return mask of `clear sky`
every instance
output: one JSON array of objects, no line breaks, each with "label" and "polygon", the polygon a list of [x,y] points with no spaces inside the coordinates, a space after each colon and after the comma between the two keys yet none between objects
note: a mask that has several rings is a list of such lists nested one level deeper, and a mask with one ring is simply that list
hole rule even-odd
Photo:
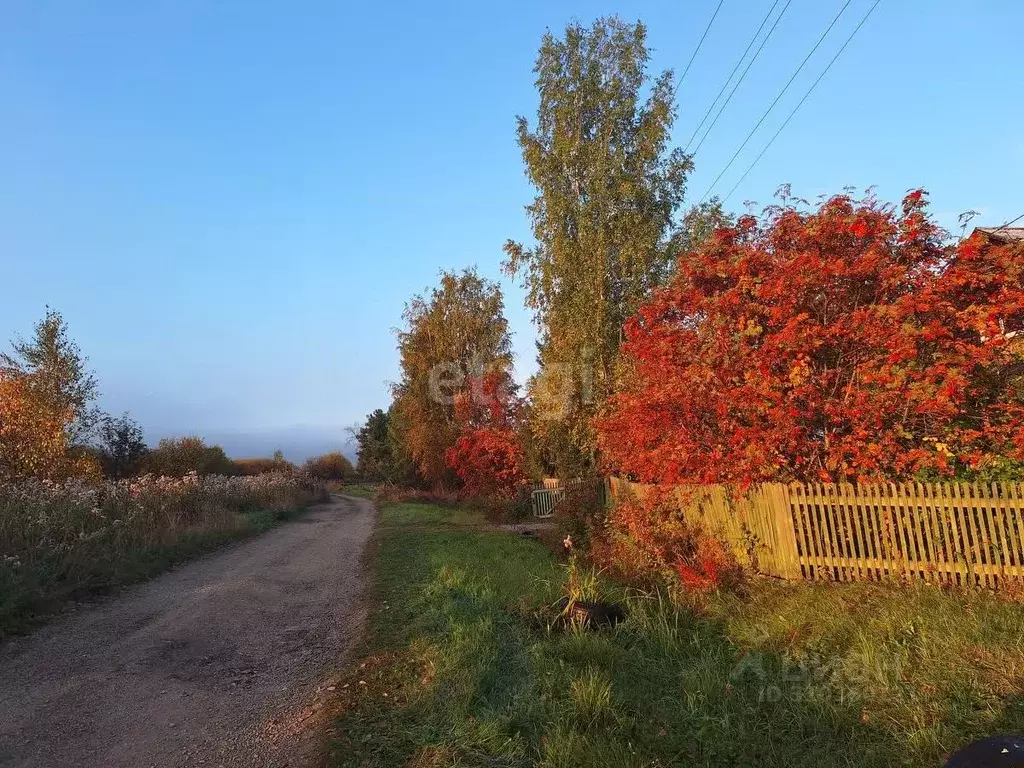
[{"label": "clear sky", "polygon": [[[62,311],[100,379],[106,409],[131,411],[152,438],[167,434],[250,435],[234,452],[257,451],[288,434],[315,443],[388,403],[386,383],[399,373],[392,332],[407,297],[433,283],[438,270],[473,264],[497,279],[504,239],[529,237],[523,206],[531,199],[514,136],[514,116],[536,112],[532,65],[543,30],[612,13],[648,24],[654,69],[682,71],[718,1],[626,2],[407,3],[271,2],[240,0],[5,1],[0,9],[0,338],[28,332],[47,304]],[[1020,54],[1024,6],[1019,0],[884,0],[792,122],[728,202],[734,209],[750,198],[765,204],[782,181],[803,197],[876,184],[881,197],[897,200],[909,187],[924,186],[947,227],[968,208],[983,212],[975,223],[997,224],[1024,212],[1024,57]],[[700,198],[845,0],[795,0],[697,156],[689,197]],[[772,0],[726,0],[680,91],[676,139],[684,145]],[[727,193],[874,0],[854,0],[830,36],[715,190]],[[533,331],[518,288],[503,279],[521,375],[533,369]]]}]

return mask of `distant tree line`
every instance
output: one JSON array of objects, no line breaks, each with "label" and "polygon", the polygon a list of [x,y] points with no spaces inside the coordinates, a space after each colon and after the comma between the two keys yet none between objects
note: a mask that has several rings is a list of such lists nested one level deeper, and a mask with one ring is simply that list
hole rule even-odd
[{"label": "distant tree line", "polygon": [[[13,340],[10,352],[0,353],[0,483],[30,478],[60,481],[75,477],[91,481],[104,477],[120,479],[146,474],[182,476],[193,472],[202,475],[254,475],[272,472],[294,472],[300,470],[278,451],[270,458],[230,459],[220,445],[209,445],[200,437],[164,438],[153,449],[147,445],[142,428],[127,412],[117,416],[103,413],[96,405],[98,383],[78,345],[71,338],[61,313],[48,309],[43,319],[37,323],[30,338]],[[339,451],[308,459],[301,470],[325,480],[349,480],[356,474],[351,462]]]}]

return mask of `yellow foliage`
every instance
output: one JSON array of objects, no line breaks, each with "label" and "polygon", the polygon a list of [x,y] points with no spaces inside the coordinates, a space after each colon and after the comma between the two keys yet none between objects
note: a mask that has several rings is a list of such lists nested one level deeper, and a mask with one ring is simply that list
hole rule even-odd
[{"label": "yellow foliage", "polygon": [[23,377],[0,373],[0,482],[29,477],[48,479],[60,479],[70,470],[65,429],[67,419],[47,408],[31,391]]},{"label": "yellow foliage", "polygon": [[99,459],[90,453],[84,453],[67,458],[65,476],[81,479],[91,485],[97,485],[103,481],[103,469]]}]

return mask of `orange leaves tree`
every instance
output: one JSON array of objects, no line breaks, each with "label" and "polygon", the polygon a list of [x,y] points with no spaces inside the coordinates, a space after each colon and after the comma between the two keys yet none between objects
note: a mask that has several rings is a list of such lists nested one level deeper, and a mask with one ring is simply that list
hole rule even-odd
[{"label": "orange leaves tree", "polygon": [[1024,247],[990,242],[979,233],[954,245],[928,216],[923,192],[915,191],[897,207],[838,195],[809,212],[787,202],[718,230],[694,250],[681,256],[671,284],[656,293],[626,325],[619,386],[598,422],[600,444],[607,467],[647,482],[668,483],[791,480],[835,481],[932,473],[944,475],[982,471],[1024,458],[1021,385],[1024,314]]},{"label": "orange leaves tree", "polygon": [[100,416],[93,404],[97,394],[97,383],[77,345],[69,336],[67,326],[60,313],[48,309],[44,318],[35,325],[32,336],[27,340],[20,338],[13,341],[11,352],[0,352],[0,482],[31,477],[57,481],[73,476],[88,480],[99,480],[101,468],[94,452],[85,445]]},{"label": "orange leaves tree", "polygon": [[48,479],[61,479],[69,464],[65,429],[67,421],[66,415],[51,408],[47,402],[35,395],[26,378],[0,370],[0,482],[8,482],[27,477],[36,477]]},{"label": "orange leaves tree", "polygon": [[69,336],[67,324],[59,312],[47,308],[45,317],[36,324],[29,339],[18,338],[12,341],[12,353],[0,352],[0,369],[10,376],[21,378],[37,402],[42,402],[50,413],[60,413],[65,419],[65,429],[69,446],[88,439],[101,414],[94,406],[98,390],[97,382],[78,346]]},{"label": "orange leaves tree", "polygon": [[443,272],[439,285],[427,294],[415,296],[406,306],[403,316],[406,326],[397,332],[402,378],[393,388],[394,407],[389,416],[403,450],[411,459],[423,481],[434,489],[457,485],[457,478],[446,460],[446,451],[458,440],[460,428],[455,413],[456,400],[472,378],[489,371],[509,372],[512,360],[510,335],[503,311],[503,298],[499,285],[478,275],[474,268],[457,272]]},{"label": "orange leaves tree", "polygon": [[516,490],[526,478],[524,453],[517,432],[522,408],[515,385],[506,371],[492,371],[471,380],[469,388],[456,395],[454,411],[459,430],[456,442],[444,453],[447,466],[455,471],[462,483],[464,492],[470,496],[512,498]]}]

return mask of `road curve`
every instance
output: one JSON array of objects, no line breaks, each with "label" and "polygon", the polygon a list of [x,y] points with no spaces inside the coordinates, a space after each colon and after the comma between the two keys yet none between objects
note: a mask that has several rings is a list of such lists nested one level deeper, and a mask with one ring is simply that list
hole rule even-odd
[{"label": "road curve", "polygon": [[298,766],[309,762],[318,711],[331,674],[358,633],[363,618],[361,556],[374,524],[374,506],[365,500],[337,496],[294,521],[186,565],[57,620],[30,635],[0,645],[0,766],[101,766],[105,768],[162,766]]}]

